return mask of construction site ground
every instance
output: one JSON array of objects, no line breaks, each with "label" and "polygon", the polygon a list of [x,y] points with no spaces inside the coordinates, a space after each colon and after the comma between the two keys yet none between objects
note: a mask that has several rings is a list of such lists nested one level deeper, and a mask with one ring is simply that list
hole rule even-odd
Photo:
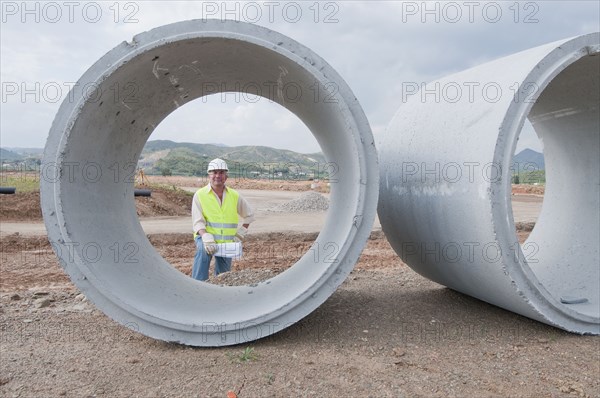
[{"label": "construction site ground", "polygon": [[[64,273],[43,231],[38,192],[0,196],[0,397],[82,397],[226,397],[229,391],[240,397],[410,397],[414,396],[459,397],[600,397],[600,337],[572,334],[495,307],[432,282],[415,273],[397,257],[376,223],[362,255],[349,277],[325,303],[305,318],[278,333],[259,340],[222,348],[195,348],[154,340],[115,323],[86,300]],[[310,183],[265,181],[229,181],[247,195],[258,215],[244,246],[244,259],[234,262],[233,271],[211,279],[211,283],[235,285],[266,279],[284,271],[311,248],[326,213],[278,213],[271,210],[310,189]],[[139,216],[153,246],[173,266],[189,276],[195,249],[189,230],[190,194],[201,182],[191,178],[153,177],[163,188],[153,188],[152,198],[135,198]],[[542,202],[543,188],[516,189],[513,203],[518,238],[522,243],[530,232]],[[315,188],[327,197],[328,188],[322,183]]]}]

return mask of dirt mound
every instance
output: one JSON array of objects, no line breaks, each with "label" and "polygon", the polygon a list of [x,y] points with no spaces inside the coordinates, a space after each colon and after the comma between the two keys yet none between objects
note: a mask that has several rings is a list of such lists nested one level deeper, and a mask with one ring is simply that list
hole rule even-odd
[{"label": "dirt mound", "polygon": [[22,236],[18,233],[13,233],[15,234],[8,235],[0,239],[0,253],[12,253],[29,250],[42,250],[50,248],[50,243],[48,240],[47,236],[42,236],[26,237]]},{"label": "dirt mound", "polygon": [[545,186],[541,185],[516,184],[512,184],[512,194],[519,194],[540,195],[544,195],[545,191]]},{"label": "dirt mound", "polygon": [[40,195],[39,191],[27,192],[21,192],[17,191],[15,194],[9,195],[0,195],[0,218],[4,221],[26,221],[41,220],[42,216],[40,204]]},{"label": "dirt mound", "polygon": [[135,197],[136,205],[137,215],[141,217],[168,216],[191,216],[191,209],[193,194],[183,190],[179,189],[152,188],[152,195],[149,197]]},{"label": "dirt mound", "polygon": [[[151,188],[153,194],[149,197],[135,197],[136,207],[138,216],[143,217],[168,216],[191,216],[192,193],[179,189],[157,188]],[[42,216],[40,205],[40,195],[39,191],[27,192],[21,192],[17,191],[14,195],[0,195],[0,218],[3,221],[42,221]]]}]

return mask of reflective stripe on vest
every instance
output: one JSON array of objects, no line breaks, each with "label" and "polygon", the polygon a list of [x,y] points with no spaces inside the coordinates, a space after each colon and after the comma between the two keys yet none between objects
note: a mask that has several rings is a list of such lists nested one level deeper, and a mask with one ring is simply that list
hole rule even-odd
[{"label": "reflective stripe on vest", "polygon": [[[236,234],[238,226],[238,217],[237,208],[239,195],[238,192],[230,188],[226,188],[226,193],[222,205],[221,205],[209,185],[201,188],[197,192],[197,196],[200,202],[202,209],[202,213],[206,221],[206,231],[214,236],[216,243],[232,242]],[[198,236],[195,233],[194,237]]]},{"label": "reflective stripe on vest", "polygon": [[207,225],[216,228],[237,228],[238,226],[238,224],[233,224],[219,223],[207,222]]}]

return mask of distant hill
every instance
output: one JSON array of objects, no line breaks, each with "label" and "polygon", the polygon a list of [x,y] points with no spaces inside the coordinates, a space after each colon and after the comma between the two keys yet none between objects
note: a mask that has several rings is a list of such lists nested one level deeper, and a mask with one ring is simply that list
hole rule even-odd
[{"label": "distant hill", "polygon": [[518,170],[520,172],[526,171],[531,172],[536,171],[545,170],[544,157],[542,153],[535,151],[531,149],[524,149],[513,157],[512,167],[515,172]]},{"label": "distant hill", "polygon": [[6,149],[0,148],[0,159],[2,162],[7,161],[11,161],[22,160],[23,158],[24,157],[15,152]]},{"label": "distant hill", "polygon": [[20,155],[34,157],[41,157],[43,154],[44,148],[33,148],[13,147],[15,148],[7,147],[3,148],[5,149],[14,152]]},{"label": "distant hill", "polygon": [[229,175],[257,176],[262,174],[283,176],[290,173],[295,175],[304,176],[322,177],[321,172],[326,171],[324,166],[326,162],[323,153],[303,154],[288,150],[279,149],[263,146],[241,146],[231,147],[213,144],[179,143],[167,140],[154,140],[146,143],[138,164],[149,174],[155,174],[170,173],[176,175],[205,175],[208,162],[213,159],[219,157],[227,161],[230,169]]},{"label": "distant hill", "polygon": [[512,175],[512,183],[517,184],[543,184],[546,182],[545,175],[545,166],[543,154],[530,149],[525,149],[514,156],[511,167]]},{"label": "distant hill", "polygon": [[[165,172],[175,175],[205,175],[208,162],[213,159],[219,157],[227,161],[230,167],[230,175],[252,174],[252,176],[281,174],[285,175],[290,173],[310,177],[322,178],[327,170],[325,156],[321,153],[303,154],[288,150],[279,149],[263,146],[241,146],[231,147],[219,144],[180,143],[168,140],[153,140],[146,143],[139,160],[138,164],[148,174],[161,174]],[[512,168],[514,173],[528,173],[525,179],[521,176],[522,183],[535,177],[536,181],[545,181],[544,176],[545,165],[543,154],[530,149],[526,149],[513,156]],[[11,162],[29,160],[40,157],[43,152],[43,148],[0,148],[0,159],[4,162]]]}]

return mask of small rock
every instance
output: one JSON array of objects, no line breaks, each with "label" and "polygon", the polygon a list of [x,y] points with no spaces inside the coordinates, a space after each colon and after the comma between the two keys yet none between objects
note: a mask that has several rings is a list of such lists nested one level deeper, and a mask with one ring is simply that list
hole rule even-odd
[{"label": "small rock", "polygon": [[406,353],[403,349],[399,348],[394,348],[393,351],[394,355],[398,357],[402,357],[402,356],[406,355]]},{"label": "small rock", "polygon": [[51,299],[45,298],[47,299],[40,300],[37,304],[37,308],[44,308],[50,306],[50,304],[54,301]]},{"label": "small rock", "polygon": [[86,304],[77,304],[70,307],[75,311],[82,311],[86,309]]},{"label": "small rock", "polygon": [[16,294],[11,295],[10,298],[10,299],[15,301],[20,300],[21,300],[21,296],[15,293]]},{"label": "small rock", "polygon": [[38,298],[40,297],[49,295],[49,292],[43,291],[36,291],[38,292],[34,292],[33,295],[34,298]]}]

